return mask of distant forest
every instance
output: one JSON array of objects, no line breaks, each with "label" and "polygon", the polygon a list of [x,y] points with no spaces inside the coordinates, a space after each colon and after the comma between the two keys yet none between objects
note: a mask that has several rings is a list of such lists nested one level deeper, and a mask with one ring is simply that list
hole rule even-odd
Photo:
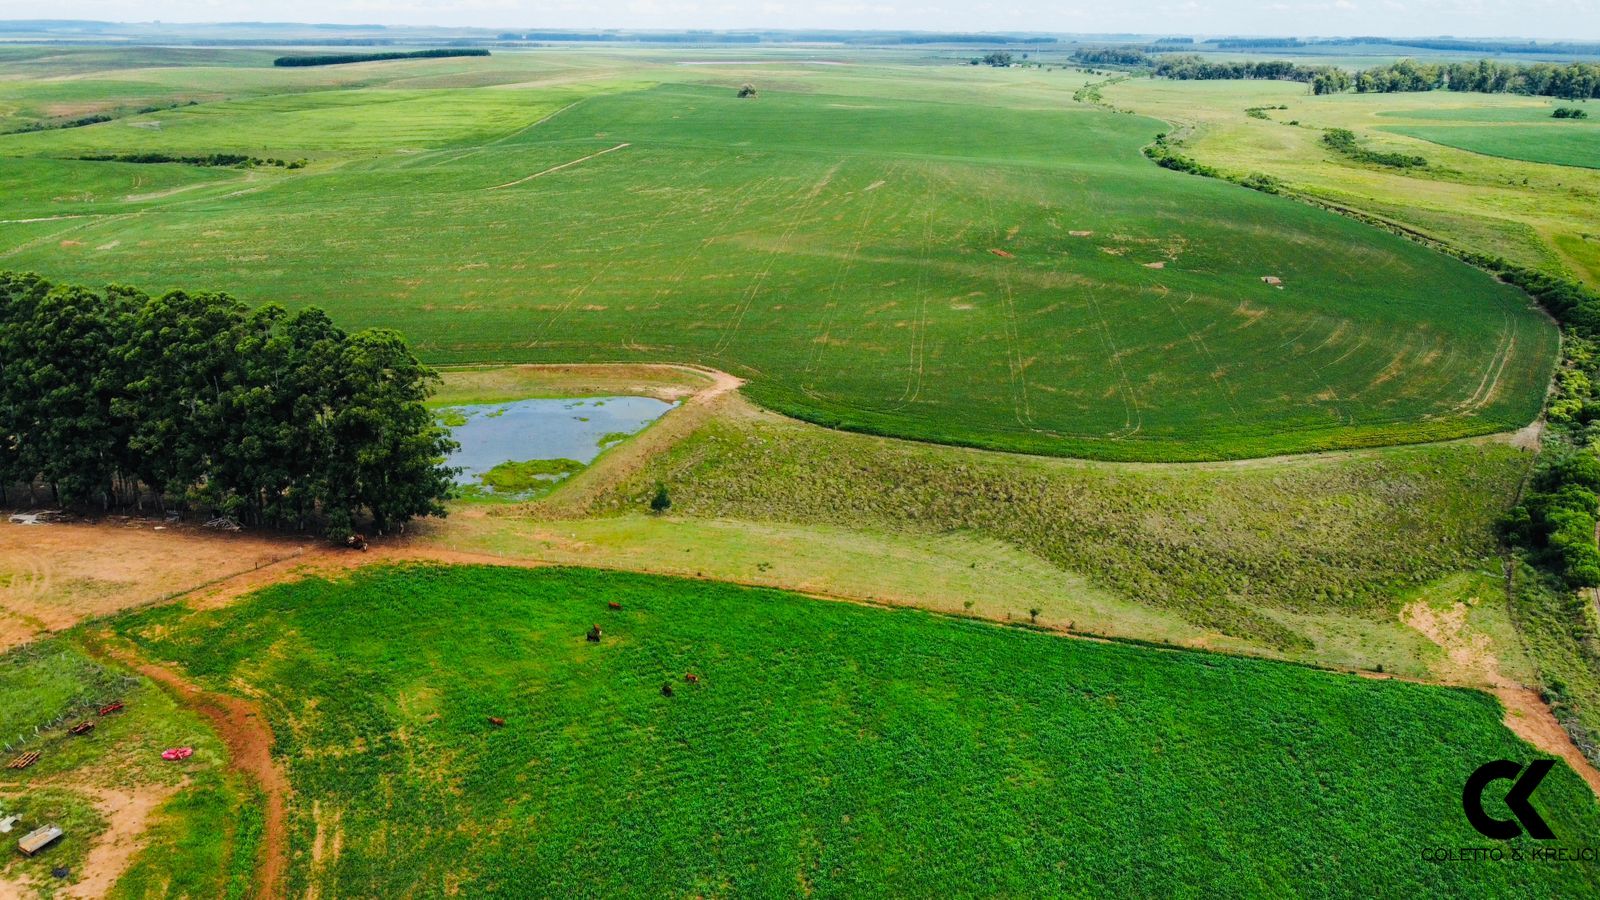
[{"label": "distant forest", "polygon": [[1504,92],[1578,100],[1600,97],[1600,64],[1583,62],[1563,63],[1507,63],[1484,59],[1476,62],[1428,63],[1406,60],[1359,71],[1353,76],[1344,70],[1328,65],[1308,66],[1286,60],[1241,61],[1212,61],[1195,54],[1153,56],[1141,49],[1132,47],[1106,47],[1075,51],[1072,59],[1081,64],[1149,68],[1155,76],[1181,80],[1270,79],[1307,82],[1316,94],[1337,93],[1353,88],[1359,92],[1405,92],[1441,89],[1493,93]]},{"label": "distant forest", "polygon": [[400,51],[357,54],[315,55],[279,57],[273,61],[275,67],[305,67],[335,65],[366,62],[426,58],[471,57],[487,57],[491,52],[485,49],[463,48],[461,49],[434,49],[405,52]]}]

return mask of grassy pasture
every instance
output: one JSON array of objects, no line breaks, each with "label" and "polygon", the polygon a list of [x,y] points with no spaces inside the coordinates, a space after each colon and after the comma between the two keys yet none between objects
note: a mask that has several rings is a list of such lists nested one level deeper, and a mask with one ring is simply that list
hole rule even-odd
[{"label": "grassy pasture", "polygon": [[[1407,136],[1395,129],[1515,126],[1554,122],[1548,117],[1555,103],[1542,98],[1437,91],[1417,93],[1308,96],[1305,86],[1276,82],[1178,82],[1137,78],[1105,88],[1107,101],[1183,125],[1187,154],[1240,177],[1258,172],[1275,176],[1297,191],[1325,201],[1371,213],[1476,252],[1501,256],[1530,267],[1575,277],[1600,287],[1600,244],[1593,241],[1595,204],[1600,201],[1600,171],[1494,156]],[[1355,164],[1329,151],[1320,141],[1324,128],[1353,129],[1370,149],[1424,156],[1431,166],[1403,171]],[[1245,115],[1247,107],[1280,106],[1267,122]],[[1539,134],[1589,134],[1593,124],[1580,121],[1577,129]]]},{"label": "grassy pasture", "polygon": [[[1396,624],[1400,594],[1462,569],[1497,566],[1491,523],[1510,504],[1531,457],[1510,444],[1465,442],[1327,457],[1184,466],[1115,465],[1009,457],[832,432],[768,415],[719,416],[592,502],[589,513],[642,513],[659,482],[669,486],[673,515],[831,527],[895,535],[974,535],[1005,542],[1120,598],[1183,618],[1197,627],[1310,660],[1425,674]],[[1149,636],[1141,623],[1125,631],[1117,616],[1047,604],[1049,623]],[[1027,606],[1020,597],[1000,613],[1025,618]]]},{"label": "grassy pasture", "polygon": [[[1461,780],[1486,758],[1528,759],[1532,752],[1499,725],[1500,708],[1484,694],[1324,673],[1289,665],[1076,641],[906,611],[870,609],[724,585],[577,570],[418,567],[363,571],[344,581],[310,580],[271,588],[228,608],[196,614],[165,607],[119,622],[118,630],[220,689],[246,689],[264,698],[294,787],[289,894],[513,896],[530,884],[564,896],[756,895],[891,896],[1136,894],[1553,896],[1594,892],[1600,873],[1593,865],[1442,865],[1422,861],[1423,848],[1478,845],[1459,808]],[[1600,811],[1584,785],[1562,765],[1544,783],[1535,801],[1557,834],[1579,843],[1600,824]],[[593,620],[605,624],[604,642],[588,645],[581,635]],[[341,848],[313,859],[312,845]]]},{"label": "grassy pasture", "polygon": [[[1556,336],[1519,294],[1466,267],[1360,225],[1276,198],[1155,168],[1137,152],[1163,125],[1072,104],[1078,76],[883,64],[825,66],[775,55],[770,65],[698,66],[696,56],[619,57],[565,52],[500,55],[484,61],[444,60],[364,73],[362,83],[248,85],[231,98],[73,129],[0,136],[0,155],[28,161],[30,189],[0,202],[0,264],[73,280],[227,289],[249,299],[324,304],[345,324],[398,326],[435,362],[667,361],[707,364],[751,378],[750,395],[791,415],[850,429],[1008,450],[1136,460],[1208,459],[1437,439],[1518,427],[1536,414]],[[240,172],[74,162],[60,157],[136,150],[235,152],[313,160],[309,170]],[[252,68],[159,70],[231,85]],[[758,101],[737,101],[727,84],[753,77],[763,86]],[[132,185],[138,170],[169,169],[155,191]],[[65,191],[88,167],[99,186],[92,196]]]}]

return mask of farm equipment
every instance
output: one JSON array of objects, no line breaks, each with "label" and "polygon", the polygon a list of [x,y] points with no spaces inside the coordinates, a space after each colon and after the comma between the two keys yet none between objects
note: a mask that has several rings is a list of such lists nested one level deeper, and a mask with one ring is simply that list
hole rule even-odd
[{"label": "farm equipment", "polygon": [[41,827],[29,833],[19,840],[18,845],[19,850],[26,856],[33,856],[50,845],[63,836],[62,828],[53,824],[41,826]]},{"label": "farm equipment", "polygon": [[106,716],[124,709],[124,705],[122,701],[115,701],[102,707],[98,711],[98,715],[102,716]]},{"label": "farm equipment", "polygon": [[93,721],[85,720],[72,727],[69,731],[70,735],[78,736],[87,734],[96,727]]},{"label": "farm equipment", "polygon": [[40,757],[40,751],[30,751],[22,754],[18,757],[8,764],[7,768],[17,770],[26,769],[37,761]]}]

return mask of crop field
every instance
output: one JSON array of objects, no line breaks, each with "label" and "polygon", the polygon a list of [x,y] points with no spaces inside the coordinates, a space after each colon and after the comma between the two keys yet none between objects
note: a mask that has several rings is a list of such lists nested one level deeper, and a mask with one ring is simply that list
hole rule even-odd
[{"label": "crop field", "polygon": [[[1500,727],[1498,705],[1484,694],[1340,675],[1280,664],[1078,641],[919,613],[818,602],[778,592],[586,570],[410,567],[364,570],[343,581],[309,580],[270,588],[232,607],[188,615],[180,606],[147,611],[116,626],[153,655],[176,660],[204,682],[265,697],[294,791],[288,894],[511,896],[533,884],[558,895],[916,896],[1083,894],[1376,894],[1575,895],[1600,889],[1593,866],[1425,863],[1423,848],[1473,846],[1478,839],[1459,814],[1461,780],[1484,758],[1530,759],[1532,751]],[[1578,840],[1600,827],[1600,814],[1583,782],[1558,763],[1536,800],[1556,834]],[[604,625],[600,644],[583,640],[592,621]]]},{"label": "crop field", "polygon": [[[1165,124],[1073,103],[1082,76],[852,60],[848,67],[786,57],[715,67],[667,54],[510,53],[484,59],[361,65],[339,73],[205,65],[83,71],[69,57],[70,89],[35,57],[0,64],[35,77],[0,82],[0,105],[20,128],[47,112],[127,107],[85,100],[100,83],[107,99],[159,96],[184,104],[86,126],[0,135],[0,264],[76,281],[227,290],[248,300],[323,305],[343,324],[399,327],[431,362],[671,362],[704,364],[749,378],[748,395],[781,412],[846,429],[998,449],[1131,460],[1211,459],[1440,439],[1517,428],[1536,416],[1555,350],[1556,332],[1517,292],[1464,265],[1375,230],[1297,203],[1157,168],[1138,152]],[[307,160],[301,170],[86,161],[81,156],[138,153]],[[734,88],[750,79],[762,89],[755,100],[737,100]]]},{"label": "crop field", "polygon": [[1390,126],[1384,130],[1491,156],[1578,167],[1600,168],[1600,123],[1571,120],[1538,125],[1489,124],[1466,126]]}]

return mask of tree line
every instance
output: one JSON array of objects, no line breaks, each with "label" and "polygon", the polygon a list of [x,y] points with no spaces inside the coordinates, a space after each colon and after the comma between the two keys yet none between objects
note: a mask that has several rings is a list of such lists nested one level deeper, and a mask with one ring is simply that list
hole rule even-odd
[{"label": "tree line", "polygon": [[396,51],[390,52],[288,56],[276,58],[272,64],[277,67],[301,67],[320,66],[391,60],[460,57],[483,57],[491,55],[489,50],[478,48],[461,48],[457,49],[434,49],[406,52]]},{"label": "tree line", "polygon": [[1484,59],[1476,62],[1446,63],[1419,63],[1413,60],[1401,60],[1389,65],[1360,71],[1354,78],[1357,92],[1412,92],[1445,89],[1464,92],[1513,93],[1569,99],[1586,99],[1600,97],[1600,64],[1580,62],[1563,64],[1549,63],[1519,64]]},{"label": "tree line", "polygon": [[454,444],[423,403],[437,376],[421,364],[398,333],[384,328],[347,333],[315,306],[291,312],[275,304],[252,309],[225,294],[174,291],[155,298],[122,285],[99,290],[51,283],[36,275],[0,272],[0,486],[44,483],[67,508],[107,508],[140,505],[151,493],[163,506],[171,499],[249,524],[299,529],[317,526],[334,538],[352,534],[367,519],[380,534],[419,516],[442,515],[454,472],[443,464]]}]

